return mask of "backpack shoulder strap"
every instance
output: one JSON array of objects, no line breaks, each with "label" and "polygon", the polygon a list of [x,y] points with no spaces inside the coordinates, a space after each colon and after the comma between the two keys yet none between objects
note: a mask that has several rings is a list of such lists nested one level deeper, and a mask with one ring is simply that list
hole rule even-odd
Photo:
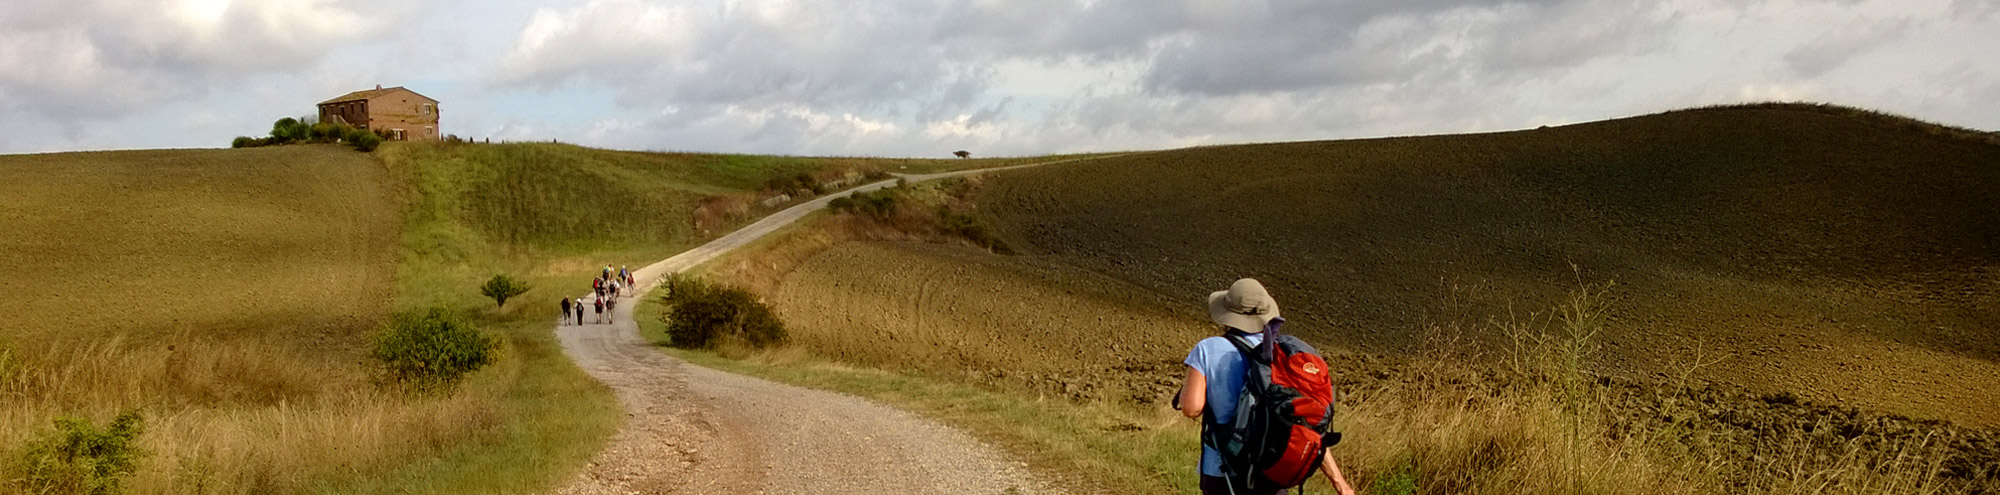
[{"label": "backpack shoulder strap", "polygon": [[1258,345],[1250,344],[1247,340],[1247,334],[1232,330],[1224,334],[1225,339],[1232,344],[1247,361],[1255,360],[1261,362],[1261,354],[1257,350]]}]

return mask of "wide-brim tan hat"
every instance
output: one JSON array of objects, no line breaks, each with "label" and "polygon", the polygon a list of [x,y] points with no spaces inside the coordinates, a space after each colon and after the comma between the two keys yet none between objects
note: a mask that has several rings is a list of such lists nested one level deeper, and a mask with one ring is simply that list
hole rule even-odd
[{"label": "wide-brim tan hat", "polygon": [[1255,279],[1243,278],[1232,283],[1228,290],[1214,292],[1208,297],[1209,311],[1212,319],[1215,323],[1249,333],[1262,333],[1270,322],[1280,316],[1279,307],[1262,284]]}]

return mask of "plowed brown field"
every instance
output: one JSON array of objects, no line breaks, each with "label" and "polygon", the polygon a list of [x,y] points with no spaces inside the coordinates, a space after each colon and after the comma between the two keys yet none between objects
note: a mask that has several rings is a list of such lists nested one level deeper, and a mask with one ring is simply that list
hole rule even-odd
[{"label": "plowed brown field", "polygon": [[1616,282],[1599,371],[1640,376],[1677,370],[1698,353],[1724,358],[1698,376],[1761,391],[1790,391],[1815,400],[1922,417],[2000,425],[2000,296],[2000,146],[1934,135],[1842,114],[1783,107],[1696,110],[1557,128],[1492,134],[1198,148],[1000,174],[990,180],[979,204],[1012,242],[1048,259],[1126,282],[1189,307],[1238,276],[1257,276],[1273,289],[1295,331],[1333,348],[1392,354],[1416,348],[1429,328],[1461,327],[1474,342],[1501,343],[1484,323],[1551,307],[1580,283]]}]

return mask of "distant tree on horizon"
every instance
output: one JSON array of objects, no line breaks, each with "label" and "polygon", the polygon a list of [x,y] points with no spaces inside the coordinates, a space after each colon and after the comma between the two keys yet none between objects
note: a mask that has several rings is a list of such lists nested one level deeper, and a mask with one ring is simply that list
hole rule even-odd
[{"label": "distant tree on horizon", "polygon": [[971,152],[964,150],[958,150],[952,154],[962,159],[969,158]]}]

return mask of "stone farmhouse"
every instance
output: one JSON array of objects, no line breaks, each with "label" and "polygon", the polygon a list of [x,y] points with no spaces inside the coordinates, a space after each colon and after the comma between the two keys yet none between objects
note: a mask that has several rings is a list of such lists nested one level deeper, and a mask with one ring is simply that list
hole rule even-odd
[{"label": "stone farmhouse", "polygon": [[400,86],[387,88],[377,85],[375,89],[355,91],[318,104],[319,122],[342,123],[359,128],[385,133],[391,140],[435,140],[440,138],[438,101]]}]

